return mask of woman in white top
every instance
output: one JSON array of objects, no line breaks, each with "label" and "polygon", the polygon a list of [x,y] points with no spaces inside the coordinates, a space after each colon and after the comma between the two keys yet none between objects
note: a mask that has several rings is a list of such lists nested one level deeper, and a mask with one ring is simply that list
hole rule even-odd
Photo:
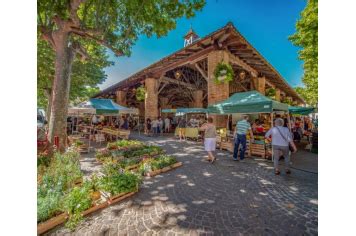
[{"label": "woman in white top", "polygon": [[289,145],[291,145],[293,149],[293,152],[296,152],[296,147],[294,144],[293,139],[291,133],[287,127],[283,127],[284,123],[283,119],[279,118],[278,117],[275,121],[275,127],[273,127],[265,134],[265,138],[270,139],[270,135],[272,139],[272,147],[274,159],[274,164],[275,174],[279,176],[280,172],[278,166],[279,159],[281,155],[280,153],[282,153],[285,159],[285,166],[286,174],[290,174],[291,172],[289,168],[290,155],[289,150]]},{"label": "woman in white top", "polygon": [[206,150],[208,154],[208,158],[207,160],[213,164],[216,159],[216,158],[213,154],[216,148],[216,136],[217,134],[215,125],[213,123],[213,118],[211,117],[208,118],[208,123],[203,124],[203,126],[199,129],[203,131],[204,131],[204,140],[205,152]]}]

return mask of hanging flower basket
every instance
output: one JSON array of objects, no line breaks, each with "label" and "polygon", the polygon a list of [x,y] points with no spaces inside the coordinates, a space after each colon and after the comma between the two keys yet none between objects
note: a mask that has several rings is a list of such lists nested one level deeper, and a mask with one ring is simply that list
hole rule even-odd
[{"label": "hanging flower basket", "polygon": [[214,80],[216,84],[220,84],[224,82],[227,83],[228,83],[233,80],[234,76],[234,72],[230,64],[222,62],[220,62],[216,67],[214,73],[215,80]]},{"label": "hanging flower basket", "polygon": [[269,88],[266,92],[266,96],[272,99],[275,99],[276,94],[276,90],[273,88]]},{"label": "hanging flower basket", "polygon": [[137,88],[136,91],[136,97],[137,101],[144,101],[145,97],[146,90],[145,89],[143,86],[141,86]]}]

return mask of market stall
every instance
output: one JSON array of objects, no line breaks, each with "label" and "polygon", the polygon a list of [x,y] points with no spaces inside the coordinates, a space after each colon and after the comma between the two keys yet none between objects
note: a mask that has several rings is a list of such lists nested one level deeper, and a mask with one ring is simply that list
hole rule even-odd
[{"label": "market stall", "polygon": [[[184,119],[186,120],[187,126],[186,128],[183,128],[185,133],[185,137],[188,138],[197,140],[199,137],[200,132],[199,130],[199,126],[200,128],[202,122],[201,119],[195,117],[191,117],[191,114],[194,114],[196,116],[199,114],[203,115],[200,117],[203,118],[204,116],[204,121],[207,113],[207,109],[203,108],[178,108],[176,109],[162,109],[161,113],[173,113],[177,116],[179,116]],[[176,127],[175,130],[175,136],[179,135],[178,127]]]},{"label": "market stall", "polygon": [[[138,110],[121,106],[117,104],[110,99],[91,99],[88,101],[84,102],[80,104],[76,107],[70,107],[68,110],[68,116],[72,118],[72,124],[71,126],[72,130],[71,134],[77,134],[69,137],[70,141],[80,143],[82,149],[90,150],[90,141],[93,139],[100,142],[107,138],[114,139],[122,138],[127,139],[130,133],[129,130],[120,129],[115,127],[113,121],[113,117],[117,120],[121,114],[136,115],[138,114]],[[107,116],[109,121],[107,125],[103,125],[102,122],[97,122],[93,123],[93,117],[100,116],[101,120],[105,119]],[[84,139],[88,139],[88,144],[84,143]],[[79,119],[83,119],[81,123],[78,123]]]},{"label": "market stall", "polygon": [[[260,119],[262,117],[265,122],[264,124],[264,131],[271,127],[273,124],[273,114],[279,112],[277,113],[283,113],[288,115],[288,105],[273,100],[267,97],[256,91],[249,91],[247,92],[236,93],[232,95],[232,96],[225,100],[216,104],[208,106],[208,110],[209,114],[214,114],[229,115],[238,113],[241,114],[259,114]],[[267,156],[272,154],[271,147],[268,141],[264,139],[264,132],[254,133],[255,141],[251,144],[249,135],[247,135],[247,144],[246,153],[248,156],[252,155],[256,155],[260,156],[264,158]],[[225,138],[217,138],[222,141],[219,144],[221,148],[228,147],[227,150],[233,150],[233,136],[228,136]]]},{"label": "market stall", "polygon": [[[310,115],[311,114],[316,112],[316,109],[312,107],[289,106],[289,113],[291,114],[293,121],[297,119],[300,121],[302,128],[294,127],[292,129],[293,134],[298,134],[299,137],[301,133],[301,135],[300,139],[304,137],[305,137],[308,143],[305,148],[311,151],[312,150],[317,150],[317,140],[316,142],[318,135],[317,129],[311,120]],[[297,130],[295,129],[299,129],[299,135]]]}]

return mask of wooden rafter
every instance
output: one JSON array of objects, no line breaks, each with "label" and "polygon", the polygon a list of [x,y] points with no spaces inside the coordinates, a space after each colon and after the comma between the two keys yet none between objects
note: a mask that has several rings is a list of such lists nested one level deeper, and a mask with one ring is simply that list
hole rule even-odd
[{"label": "wooden rafter", "polygon": [[208,77],[206,72],[197,64],[199,63],[194,63],[195,68],[196,68],[205,80],[208,81]]},{"label": "wooden rafter", "polygon": [[230,53],[229,54],[229,60],[233,63],[235,63],[242,67],[244,69],[251,73],[254,77],[257,77],[258,73],[255,69],[250,66],[239,58],[234,55]]}]

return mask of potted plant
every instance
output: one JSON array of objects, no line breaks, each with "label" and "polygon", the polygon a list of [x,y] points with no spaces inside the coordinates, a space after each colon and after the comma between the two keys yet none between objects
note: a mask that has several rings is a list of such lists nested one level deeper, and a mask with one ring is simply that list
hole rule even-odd
[{"label": "potted plant", "polygon": [[83,212],[88,209],[92,206],[92,200],[90,194],[89,189],[86,185],[82,187],[74,187],[65,197],[63,201],[63,206],[64,210],[68,213],[69,217],[68,221],[67,221],[66,225],[69,229],[74,230],[76,226],[80,223],[83,218],[82,212]]},{"label": "potted plant", "polygon": [[141,85],[141,86],[136,89],[136,97],[137,101],[144,101],[145,97],[146,91],[144,87],[144,86]]},{"label": "potted plant", "polygon": [[89,183],[90,191],[90,196],[93,202],[101,198],[101,194],[99,190],[100,185],[99,184],[100,179],[99,178],[96,174],[93,174],[91,177],[90,181],[87,183]]},{"label": "potted plant", "polygon": [[222,62],[218,63],[214,71],[214,76],[215,80],[214,80],[216,84],[220,84],[224,82],[227,83],[228,83],[233,80],[234,76],[234,72],[230,64],[228,63],[227,63]]}]

